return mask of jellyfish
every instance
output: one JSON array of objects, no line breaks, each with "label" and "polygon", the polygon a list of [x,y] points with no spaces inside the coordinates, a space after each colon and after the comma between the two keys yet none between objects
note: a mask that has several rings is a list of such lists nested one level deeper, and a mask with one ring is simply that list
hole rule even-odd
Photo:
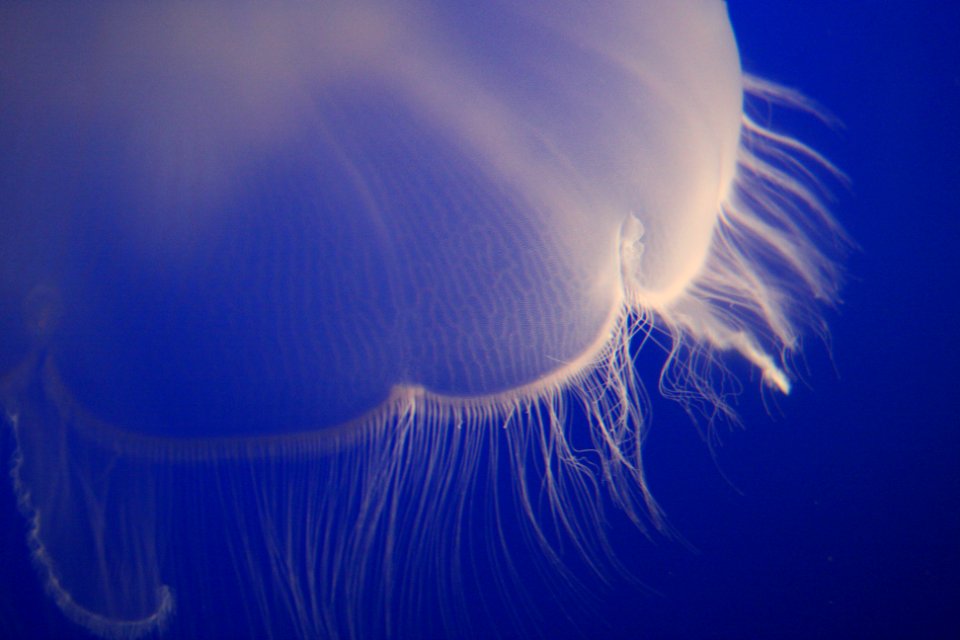
[{"label": "jellyfish", "polygon": [[[493,565],[506,600],[523,588],[510,554],[536,552],[543,571],[562,573],[570,551],[601,573],[616,564],[604,513],[615,508],[645,530],[666,526],[645,479],[641,454],[649,385],[709,419],[731,412],[725,398],[728,361],[745,360],[772,392],[789,392],[802,335],[824,331],[820,308],[836,301],[839,276],[832,248],[842,233],[828,211],[822,176],[835,170],[809,146],[765,125],[762,114],[781,107],[815,110],[798,94],[744,73],[724,2],[717,0],[454,2],[431,0],[226,3],[21,2],[3,7],[0,22],[0,328],[1,402],[9,439],[9,469],[33,563],[48,596],[68,620],[103,638],[132,638],[165,633],[305,637],[364,637],[398,634],[427,610],[436,612],[440,632],[455,635],[476,598],[476,565]],[[635,361],[639,350],[662,350],[660,374],[644,382]],[[207,621],[208,606],[231,614]]]}]

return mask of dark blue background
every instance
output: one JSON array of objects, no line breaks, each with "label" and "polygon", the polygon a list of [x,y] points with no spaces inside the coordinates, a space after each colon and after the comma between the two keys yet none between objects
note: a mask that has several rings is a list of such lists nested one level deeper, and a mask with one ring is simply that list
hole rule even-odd
[{"label": "dark blue background", "polygon": [[[579,627],[558,616],[549,602],[540,629],[545,637],[578,637],[591,628],[593,637],[712,638],[943,638],[960,637],[960,338],[958,334],[960,266],[960,10],[947,2],[816,1],[732,0],[729,7],[747,71],[802,89],[835,113],[846,127],[834,132],[813,126],[802,135],[850,175],[852,187],[838,193],[837,214],[860,248],[849,257],[843,307],[830,315],[832,347],[810,341],[807,351],[808,377],[790,396],[765,406],[749,378],[739,408],[746,429],[720,430],[722,444],[711,451],[683,413],[671,403],[655,399],[653,429],[645,452],[650,484],[675,529],[686,541],[655,536],[648,541],[625,523],[617,523],[617,550],[646,586],[618,579],[590,605],[601,624],[585,616]],[[0,558],[0,636],[41,638],[64,629],[40,596],[27,561],[21,526],[9,526],[15,510],[5,487]]]}]

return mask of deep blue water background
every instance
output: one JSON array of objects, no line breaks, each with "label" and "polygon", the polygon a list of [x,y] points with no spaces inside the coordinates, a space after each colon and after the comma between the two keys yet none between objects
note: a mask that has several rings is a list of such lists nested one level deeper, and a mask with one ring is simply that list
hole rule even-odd
[{"label": "deep blue water background", "polygon": [[[678,407],[657,399],[646,455],[650,485],[685,544],[665,537],[644,538],[624,522],[617,527],[618,552],[647,586],[616,580],[592,607],[604,624],[580,628],[547,609],[541,628],[545,637],[606,637],[629,638],[960,638],[960,163],[960,9],[946,2],[812,1],[733,0],[729,6],[747,71],[799,88],[829,108],[846,126],[836,132],[813,126],[800,134],[850,174],[852,188],[839,192],[836,213],[860,247],[848,260],[849,277],[840,311],[829,314],[832,342],[829,349],[811,339],[806,352],[809,374],[790,396],[765,405],[749,377],[739,407],[746,429],[720,430],[721,445],[711,451]],[[0,637],[45,637],[66,632],[35,583],[7,486],[0,505]]]}]

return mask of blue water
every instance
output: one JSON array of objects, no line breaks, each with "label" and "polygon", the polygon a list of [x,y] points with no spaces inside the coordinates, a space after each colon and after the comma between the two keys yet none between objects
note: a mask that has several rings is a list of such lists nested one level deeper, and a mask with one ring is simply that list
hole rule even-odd
[{"label": "blue water", "polygon": [[[668,401],[654,399],[655,421],[646,449],[647,477],[677,535],[643,538],[626,522],[615,522],[617,551],[640,583],[616,578],[578,613],[576,602],[541,602],[540,633],[549,638],[781,638],[960,638],[960,481],[960,219],[960,46],[955,42],[960,10],[941,2],[775,2],[752,0],[729,3],[746,70],[801,89],[831,110],[845,126],[834,131],[807,124],[803,136],[850,175],[851,189],[837,192],[836,213],[860,248],[850,256],[843,306],[830,316],[831,347],[811,339],[805,349],[807,377],[790,396],[764,403],[745,368],[746,388],[738,407],[745,429],[720,429],[718,446],[709,448],[684,413]],[[43,597],[27,559],[22,526],[5,482],[0,512],[0,636],[13,638],[80,637]],[[572,610],[573,623],[558,613]],[[425,620],[425,633],[437,628]]]}]

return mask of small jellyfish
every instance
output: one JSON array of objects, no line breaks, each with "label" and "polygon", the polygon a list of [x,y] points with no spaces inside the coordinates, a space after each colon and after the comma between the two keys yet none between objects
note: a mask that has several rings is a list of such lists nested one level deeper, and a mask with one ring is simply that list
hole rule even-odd
[{"label": "small jellyfish", "polygon": [[798,95],[743,73],[724,2],[717,0],[454,2],[444,1],[198,2],[33,2],[3,6],[0,26],[0,401],[11,436],[10,471],[35,567],[49,596],[69,620],[102,637],[130,638],[159,633],[188,636],[361,637],[403,634],[428,611],[440,611],[434,633],[454,635],[475,620],[480,565],[491,567],[506,602],[524,589],[511,559],[518,553],[539,553],[542,571],[563,574],[568,550],[601,573],[616,564],[604,513],[619,508],[640,527],[662,527],[663,519],[645,482],[641,453],[646,424],[645,384],[634,365],[638,349],[665,349],[657,389],[690,407],[725,413],[722,359],[745,358],[772,390],[788,393],[800,335],[823,330],[817,306],[837,300],[838,270],[831,257],[841,232],[830,217],[818,177],[834,170],[812,149],[750,117],[750,104],[812,108]]}]

